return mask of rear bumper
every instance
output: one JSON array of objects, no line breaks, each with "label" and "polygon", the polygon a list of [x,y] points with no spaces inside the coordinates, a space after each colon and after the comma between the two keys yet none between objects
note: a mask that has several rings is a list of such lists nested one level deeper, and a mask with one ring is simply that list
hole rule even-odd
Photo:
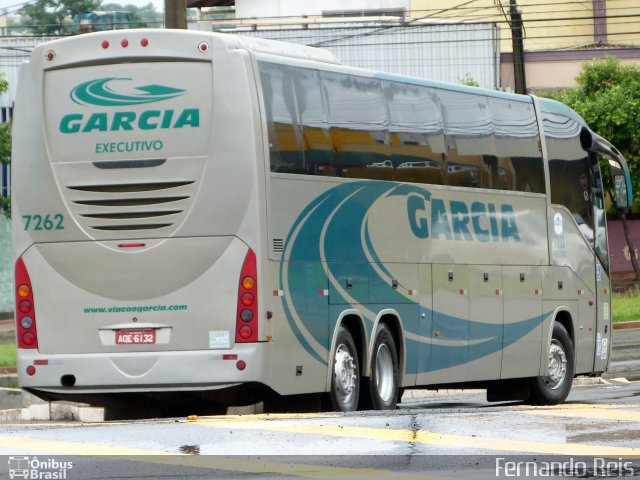
[{"label": "rear bumper", "polygon": [[[136,392],[159,392],[213,390],[231,387],[238,384],[256,382],[265,383],[267,342],[266,343],[236,344],[233,349],[223,350],[121,353],[97,354],[43,355],[34,350],[18,349],[18,379],[21,387],[39,391],[60,394],[119,393]],[[74,381],[72,386],[64,386],[62,379],[65,375],[67,385],[71,375]],[[35,374],[30,376],[25,372],[28,366],[35,367]],[[238,369],[238,363],[241,359],[245,364],[244,370]]]}]

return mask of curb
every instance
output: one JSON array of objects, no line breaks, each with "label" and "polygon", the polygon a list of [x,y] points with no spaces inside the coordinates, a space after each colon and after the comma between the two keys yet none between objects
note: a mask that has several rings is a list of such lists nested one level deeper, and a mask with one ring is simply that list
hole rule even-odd
[{"label": "curb", "polygon": [[613,324],[613,330],[639,329],[640,327],[640,321],[630,321],[628,322],[618,322]]}]

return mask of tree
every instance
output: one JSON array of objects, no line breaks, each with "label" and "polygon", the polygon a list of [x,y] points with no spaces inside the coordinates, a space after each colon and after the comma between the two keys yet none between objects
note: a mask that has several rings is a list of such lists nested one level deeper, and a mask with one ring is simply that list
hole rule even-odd
[{"label": "tree", "polygon": [[160,27],[163,22],[161,13],[157,11],[154,5],[151,2],[144,6],[138,7],[132,4],[106,3],[102,5],[102,10],[113,11],[127,11],[132,13],[135,24],[133,28],[149,28]]},{"label": "tree", "polygon": [[[10,123],[0,123],[0,163],[7,164],[10,162],[11,150],[11,128]],[[0,208],[8,219],[10,217],[10,197],[0,197]],[[6,92],[8,89],[8,83],[4,77],[4,73],[0,72],[0,93]]]},{"label": "tree", "polygon": [[102,0],[36,0],[26,5],[20,10],[20,14],[24,16],[23,26],[27,28],[34,34],[48,35],[67,34],[71,33],[72,18],[75,14],[92,11],[99,8]]},{"label": "tree", "polygon": [[[640,128],[640,67],[633,65],[623,65],[618,58],[609,57],[605,59],[583,64],[581,72],[576,79],[576,87],[552,96],[568,105],[581,115],[593,130],[613,143],[626,159],[629,167],[634,195],[634,202],[640,201]],[[619,212],[630,253],[636,251],[629,233],[625,212]],[[636,278],[640,282],[640,269],[633,253],[631,257]],[[605,178],[605,185],[610,195],[612,186],[609,178]]]}]

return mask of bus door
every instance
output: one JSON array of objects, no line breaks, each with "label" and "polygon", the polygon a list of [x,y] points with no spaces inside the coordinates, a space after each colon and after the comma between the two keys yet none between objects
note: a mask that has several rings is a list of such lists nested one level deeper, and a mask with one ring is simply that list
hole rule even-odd
[{"label": "bus door", "polygon": [[617,208],[624,212],[631,206],[632,202],[631,184],[628,169],[623,157],[612,150],[605,153],[602,148],[597,148],[599,152],[603,154],[598,162],[593,154],[592,170],[594,175],[593,203],[594,213],[594,247],[596,254],[596,271],[597,310],[596,343],[594,366],[594,372],[606,370],[610,357],[612,320],[611,309],[611,290],[606,222],[606,209],[604,199],[604,184],[600,174],[600,165],[609,165],[614,198]]}]

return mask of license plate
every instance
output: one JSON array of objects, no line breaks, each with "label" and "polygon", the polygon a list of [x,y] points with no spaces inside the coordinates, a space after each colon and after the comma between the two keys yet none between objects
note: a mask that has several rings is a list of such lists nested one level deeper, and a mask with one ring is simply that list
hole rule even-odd
[{"label": "license plate", "polygon": [[124,345],[131,344],[129,345],[148,344],[155,344],[156,340],[156,333],[154,329],[142,329],[138,330],[116,330],[115,335],[115,344]]}]

